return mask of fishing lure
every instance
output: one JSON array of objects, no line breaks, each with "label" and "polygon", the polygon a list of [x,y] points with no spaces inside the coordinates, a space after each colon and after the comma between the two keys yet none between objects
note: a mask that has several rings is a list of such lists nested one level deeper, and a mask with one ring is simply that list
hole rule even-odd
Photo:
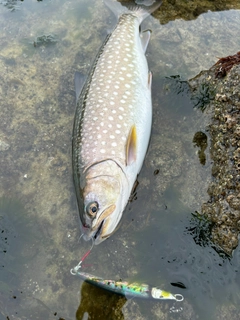
[{"label": "fishing lure", "polygon": [[91,250],[89,250],[84,256],[76,267],[70,270],[72,275],[77,275],[86,282],[101,288],[115,293],[123,296],[130,297],[148,298],[162,300],[168,300],[183,301],[184,297],[180,294],[173,294],[169,292],[159,289],[160,288],[150,286],[147,284],[130,283],[123,281],[106,280],[102,278],[80,271],[82,262],[89,254]]}]

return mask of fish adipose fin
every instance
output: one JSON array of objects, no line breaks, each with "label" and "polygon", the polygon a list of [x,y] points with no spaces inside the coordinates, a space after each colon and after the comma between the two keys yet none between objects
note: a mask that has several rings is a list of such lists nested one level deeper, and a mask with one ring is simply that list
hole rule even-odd
[{"label": "fish adipose fin", "polygon": [[120,2],[112,0],[104,0],[105,5],[119,18],[122,14],[130,13],[134,14],[138,17],[139,21],[139,24],[147,17],[153,12],[159,8],[162,3],[162,0],[157,0],[150,6],[138,5],[133,2],[127,3],[123,5]]},{"label": "fish adipose fin", "polygon": [[127,165],[131,165],[132,163],[136,161],[137,151],[137,134],[136,127],[137,126],[133,125],[130,130],[127,141],[126,148],[126,163]]}]

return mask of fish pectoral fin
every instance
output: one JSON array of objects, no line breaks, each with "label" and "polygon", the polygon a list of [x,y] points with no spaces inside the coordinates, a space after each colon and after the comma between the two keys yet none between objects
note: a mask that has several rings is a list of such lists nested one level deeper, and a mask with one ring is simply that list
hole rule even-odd
[{"label": "fish pectoral fin", "polygon": [[126,164],[127,166],[132,164],[132,163],[136,161],[137,153],[137,134],[136,127],[137,126],[133,125],[130,130],[127,140],[126,149]]},{"label": "fish pectoral fin", "polygon": [[142,32],[141,33],[140,35],[142,47],[144,53],[145,53],[151,36],[151,30],[146,30]]},{"label": "fish pectoral fin", "polygon": [[79,72],[75,72],[74,79],[75,86],[76,102],[76,104],[80,95],[86,79],[86,76],[83,74]]}]

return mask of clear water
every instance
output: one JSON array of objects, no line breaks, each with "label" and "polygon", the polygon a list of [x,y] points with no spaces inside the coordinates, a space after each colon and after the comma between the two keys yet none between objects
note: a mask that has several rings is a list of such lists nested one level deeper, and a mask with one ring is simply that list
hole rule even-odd
[{"label": "clear water", "polygon": [[115,19],[100,1],[30,1],[2,1],[0,7],[0,63],[1,67],[0,149],[0,319],[87,319],[238,319],[240,294],[238,271],[240,252],[237,248],[231,260],[219,256],[201,235],[202,225],[192,214],[200,209],[203,202],[208,200],[207,189],[211,176],[211,163],[209,155],[209,143],[205,151],[206,161],[204,166],[200,161],[198,154],[199,149],[193,141],[195,133],[201,131],[207,135],[206,126],[209,120],[208,115],[194,108],[186,88],[176,81],[178,74],[183,79],[188,79],[214,64],[218,56],[226,56],[238,52],[240,45],[240,11],[236,10],[204,13],[193,21],[173,20],[163,25],[157,20],[150,18],[144,22],[143,28],[151,28],[153,32],[147,55],[150,68],[153,72],[153,104],[154,112],[151,144],[140,176],[136,193],[126,209],[120,227],[111,238],[93,249],[86,262],[85,271],[109,279],[120,279],[152,284],[174,293],[181,293],[185,298],[184,303],[160,302],[122,298],[83,283],[69,272],[89,248],[90,244],[79,241],[79,224],[71,170],[71,137],[75,105],[73,78],[76,69],[87,73],[98,49],[106,35],[115,24]]}]

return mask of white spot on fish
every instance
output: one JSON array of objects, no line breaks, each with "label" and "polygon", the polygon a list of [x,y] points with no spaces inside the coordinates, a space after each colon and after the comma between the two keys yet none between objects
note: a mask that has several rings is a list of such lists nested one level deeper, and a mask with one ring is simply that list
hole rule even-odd
[{"label": "white spot on fish", "polygon": [[115,130],[116,135],[117,134],[120,134],[122,132],[119,130]]},{"label": "white spot on fish", "polygon": [[100,151],[101,153],[105,153],[106,152],[105,149],[101,149]]},{"label": "white spot on fish", "polygon": [[114,135],[110,135],[110,139],[115,139],[115,136]]},{"label": "white spot on fish", "polygon": [[111,121],[115,119],[111,116],[110,116],[107,118]]},{"label": "white spot on fish", "polygon": [[118,146],[117,145],[116,141],[115,143],[114,141],[111,145],[114,147]]}]

